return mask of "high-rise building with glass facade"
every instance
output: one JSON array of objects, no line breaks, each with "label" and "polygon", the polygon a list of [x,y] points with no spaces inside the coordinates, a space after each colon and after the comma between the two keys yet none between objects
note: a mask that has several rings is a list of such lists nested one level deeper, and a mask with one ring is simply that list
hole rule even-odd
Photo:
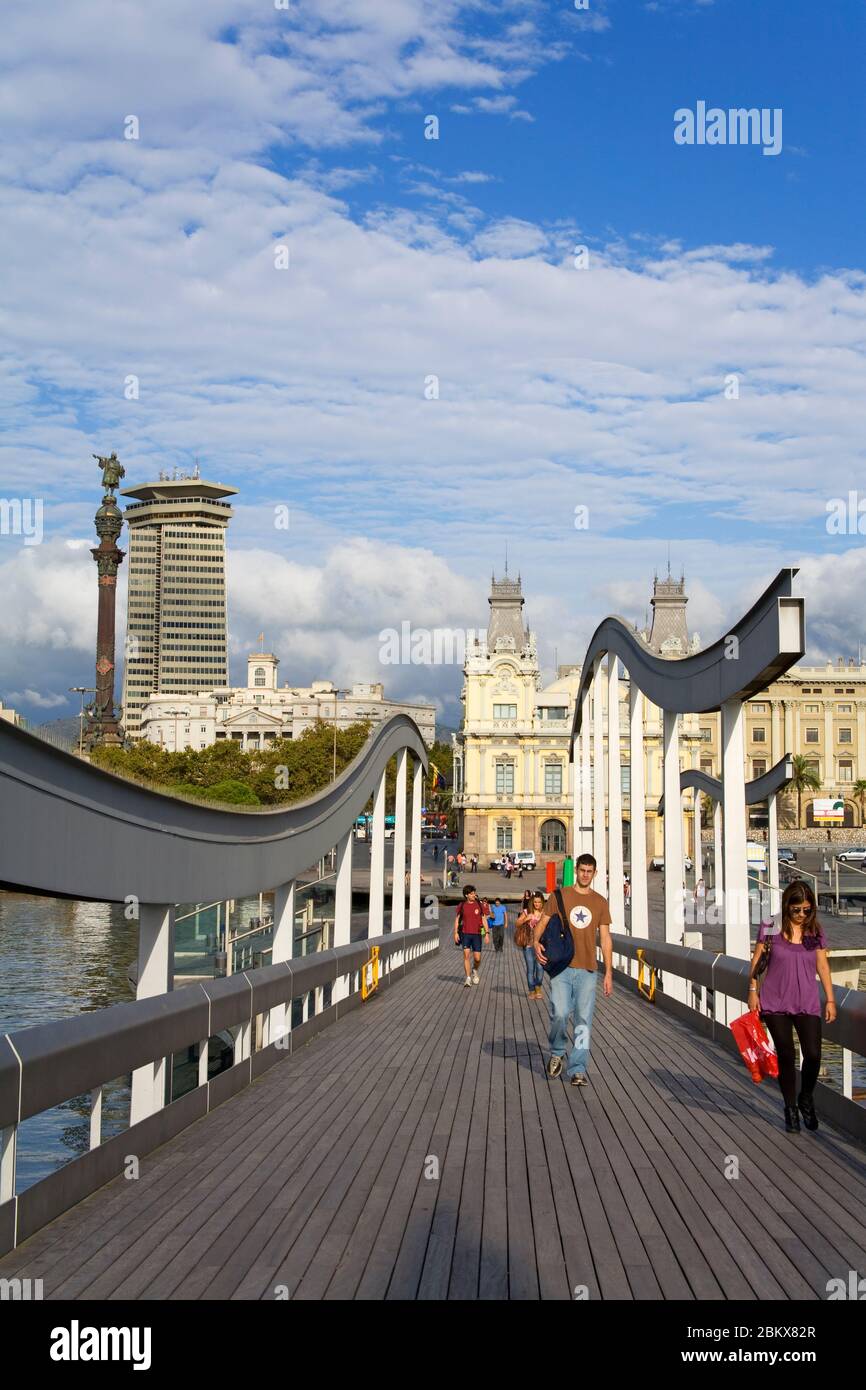
[{"label": "high-rise building with glass facade", "polygon": [[127,627],[123,688],[123,725],[130,740],[140,739],[141,712],[153,692],[181,695],[229,685],[225,570],[226,531],[233,512],[227,499],[238,489],[193,478],[168,479],[124,489],[122,496],[134,499],[125,510],[129,541]]}]

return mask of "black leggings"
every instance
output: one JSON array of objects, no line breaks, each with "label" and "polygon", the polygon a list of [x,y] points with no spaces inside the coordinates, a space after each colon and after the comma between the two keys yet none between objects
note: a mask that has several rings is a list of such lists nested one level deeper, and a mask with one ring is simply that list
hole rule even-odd
[{"label": "black leggings", "polygon": [[762,1013],[762,1018],[772,1038],[779,1060],[779,1084],[786,1106],[796,1105],[796,1076],[793,1031],[796,1027],[802,1053],[801,1093],[806,1099],[811,1098],[819,1072],[821,1056],[821,1020],[819,1016],[807,1014]]}]

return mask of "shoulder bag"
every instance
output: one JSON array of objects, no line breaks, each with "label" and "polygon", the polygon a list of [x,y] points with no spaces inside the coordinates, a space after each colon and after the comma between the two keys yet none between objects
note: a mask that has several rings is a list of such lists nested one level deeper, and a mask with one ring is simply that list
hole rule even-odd
[{"label": "shoulder bag", "polygon": [[570,965],[574,955],[574,942],[563,901],[561,891],[557,889],[555,895],[559,912],[550,917],[541,938],[541,942],[546,958],[544,969],[553,978]]}]

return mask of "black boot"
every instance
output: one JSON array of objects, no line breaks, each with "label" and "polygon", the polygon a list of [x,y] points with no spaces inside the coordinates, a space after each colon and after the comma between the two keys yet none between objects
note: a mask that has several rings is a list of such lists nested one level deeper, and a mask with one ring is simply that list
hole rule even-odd
[{"label": "black boot", "polygon": [[787,1131],[799,1133],[800,1131],[799,1114],[796,1106],[791,1106],[785,1105],[785,1126]]},{"label": "black boot", "polygon": [[803,1116],[803,1121],[806,1129],[810,1131],[816,1131],[819,1126],[812,1096],[801,1093],[798,1100],[798,1107]]}]

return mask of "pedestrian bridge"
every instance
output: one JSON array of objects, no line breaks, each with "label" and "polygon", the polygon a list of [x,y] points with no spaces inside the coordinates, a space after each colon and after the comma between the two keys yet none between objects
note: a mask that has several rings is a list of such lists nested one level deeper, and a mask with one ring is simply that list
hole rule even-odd
[{"label": "pedestrian bridge", "polygon": [[[725,949],[715,952],[684,948],[679,875],[665,875],[664,942],[649,941],[646,862],[640,833],[632,836],[632,935],[615,934],[615,993],[596,1003],[589,1087],[577,1090],[545,1076],[546,1007],[527,997],[520,953],[486,951],[480,985],[466,989],[447,909],[421,895],[422,735],[402,715],[377,728],[353,764],[318,796],[287,808],[226,810],[174,798],[109,775],[0,721],[0,888],[125,905],[140,926],[136,1001],[0,1036],[0,1279],[40,1279],[49,1298],[383,1298],[824,1299],[831,1281],[866,1270],[866,1110],[853,1099],[852,1058],[866,1056],[866,994],[835,988],[838,1016],[823,1036],[841,1049],[843,1087],[816,1089],[819,1133],[785,1134],[776,1084],[754,1085],[732,1047],[728,1022],[746,1007],[748,956],[742,703],[803,653],[803,614],[786,569],[722,643],[676,662],[650,656],[622,619],[604,619],[588,649],[572,734],[575,850],[593,849],[617,925],[624,924],[618,662],[628,665],[632,820],[643,819],[641,699],[646,695],[664,711],[665,862],[682,860],[680,713],[721,708],[726,753],[719,790]],[[175,905],[236,899],[265,890],[274,892],[272,964],[173,989]],[[18,1129],[31,1118],[80,1096],[90,1098],[88,1151],[27,1188],[18,1184]],[[297,955],[296,884],[329,853],[334,861],[334,919],[330,949]],[[366,940],[352,940],[352,865],[355,821],[373,798]],[[110,1136],[102,1131],[104,1088],[131,1076],[128,1127]],[[384,850],[388,765],[396,759],[394,852],[388,915]],[[209,1040],[230,1037],[230,1066],[212,1075]],[[374,946],[383,972],[377,991],[364,999]],[[603,688],[614,716],[603,729]]]},{"label": "pedestrian bridge", "polygon": [[[479,987],[464,989],[460,956],[444,923],[441,935],[421,929],[413,956],[385,973],[383,989],[356,1008],[332,1007],[295,1030],[290,1051],[266,1047],[129,1130],[19,1197],[19,1246],[0,1261],[0,1278],[43,1279],[45,1299],[827,1299],[828,1281],[866,1269],[866,1165],[861,1144],[826,1123],[817,1134],[786,1135],[775,1085],[754,1086],[741,1062],[709,1035],[638,996],[622,965],[611,999],[597,999],[588,1088],[576,1090],[544,1073],[547,1007],[527,998],[521,952],[485,953]],[[132,1003],[30,1033],[44,1041],[22,1052],[24,1110],[97,1081],[100,1075],[203,1030],[208,1006],[225,1022],[251,1017],[275,999],[272,968],[229,982],[207,1003],[192,1002],[187,988],[137,1030],[133,1019],[152,1004]],[[324,981],[357,959],[304,961],[283,995]],[[113,1172],[121,1174],[27,1237],[49,1215]],[[137,1180],[121,1173],[130,1153],[140,1155]],[[634,940],[617,937],[618,951],[635,952]]]}]

